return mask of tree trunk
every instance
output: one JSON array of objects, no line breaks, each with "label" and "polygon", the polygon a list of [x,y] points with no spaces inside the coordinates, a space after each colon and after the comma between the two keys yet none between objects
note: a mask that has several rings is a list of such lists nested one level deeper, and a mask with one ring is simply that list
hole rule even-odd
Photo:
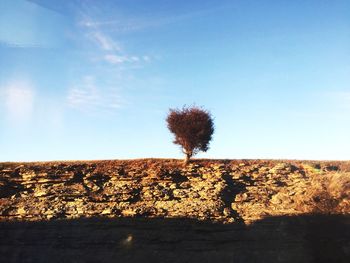
[{"label": "tree trunk", "polygon": [[193,154],[187,153],[185,153],[184,165],[187,165],[189,162],[192,155]]}]

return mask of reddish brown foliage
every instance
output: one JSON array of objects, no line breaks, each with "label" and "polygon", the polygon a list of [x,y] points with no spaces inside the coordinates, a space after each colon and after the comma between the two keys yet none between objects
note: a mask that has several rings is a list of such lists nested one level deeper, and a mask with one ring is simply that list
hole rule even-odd
[{"label": "reddish brown foliage", "polygon": [[166,120],[168,125],[169,130],[175,135],[174,143],[180,145],[184,154],[186,154],[185,162],[188,162],[188,159],[200,151],[207,151],[209,147],[209,143],[212,138],[212,135],[214,131],[214,127],[213,120],[211,114],[207,111],[197,107],[184,107],[181,109],[170,109],[170,112]]}]

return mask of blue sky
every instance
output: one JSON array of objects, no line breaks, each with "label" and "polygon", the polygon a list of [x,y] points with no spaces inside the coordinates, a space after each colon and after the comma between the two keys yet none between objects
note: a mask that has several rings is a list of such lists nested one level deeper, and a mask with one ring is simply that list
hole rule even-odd
[{"label": "blue sky", "polygon": [[195,104],[210,110],[214,117],[216,130],[209,151],[197,156],[207,158],[350,159],[350,4],[349,0],[241,1],[171,1],[159,0],[142,1],[82,0],[62,1],[40,0],[0,0],[0,161],[68,160],[95,159],[121,159],[155,157],[166,158],[183,158],[179,147],[172,144],[172,136],[167,129],[165,121],[169,108]]}]

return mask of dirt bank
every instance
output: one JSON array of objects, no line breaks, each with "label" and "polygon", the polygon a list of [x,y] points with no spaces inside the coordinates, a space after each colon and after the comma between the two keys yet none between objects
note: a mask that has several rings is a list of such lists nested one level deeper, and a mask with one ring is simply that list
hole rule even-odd
[{"label": "dirt bank", "polygon": [[[97,256],[101,255],[101,262],[112,261],[114,257],[128,261],[165,259],[160,261],[192,262],[191,258],[201,262],[221,260],[228,262],[311,262],[323,262],[341,262],[350,256],[349,220],[350,204],[350,180],[347,162],[328,162],[241,160],[196,160],[184,168],[178,160],[145,159],[128,161],[49,162],[45,163],[0,163],[0,229],[1,239],[0,260],[5,258],[11,262],[43,262],[46,257],[52,256],[60,262],[98,262]],[[45,253],[34,252],[40,248],[45,248]],[[182,251],[182,257],[176,256]]]}]

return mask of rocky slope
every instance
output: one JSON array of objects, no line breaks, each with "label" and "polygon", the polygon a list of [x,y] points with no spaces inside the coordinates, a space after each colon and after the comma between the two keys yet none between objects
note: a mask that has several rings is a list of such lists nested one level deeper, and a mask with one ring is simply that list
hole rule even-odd
[{"label": "rocky slope", "polygon": [[161,160],[148,159],[129,161],[50,162],[46,163],[0,163],[0,262],[54,262],[247,262],[347,262],[350,257],[350,164],[346,162],[313,162],[246,160],[196,160],[185,168],[178,160]]},{"label": "rocky slope", "polygon": [[[350,184],[349,173],[339,171],[340,167],[330,163],[321,164],[309,162],[249,161],[196,161],[185,167],[177,160],[151,160],[121,161],[30,163],[0,163],[0,220],[47,220],[60,218],[103,217],[143,217],[188,218],[217,221],[226,223],[239,222],[249,223],[267,216],[294,215],[318,212],[344,214],[350,212]],[[338,180],[337,192],[334,196],[327,188],[334,177]]]}]

